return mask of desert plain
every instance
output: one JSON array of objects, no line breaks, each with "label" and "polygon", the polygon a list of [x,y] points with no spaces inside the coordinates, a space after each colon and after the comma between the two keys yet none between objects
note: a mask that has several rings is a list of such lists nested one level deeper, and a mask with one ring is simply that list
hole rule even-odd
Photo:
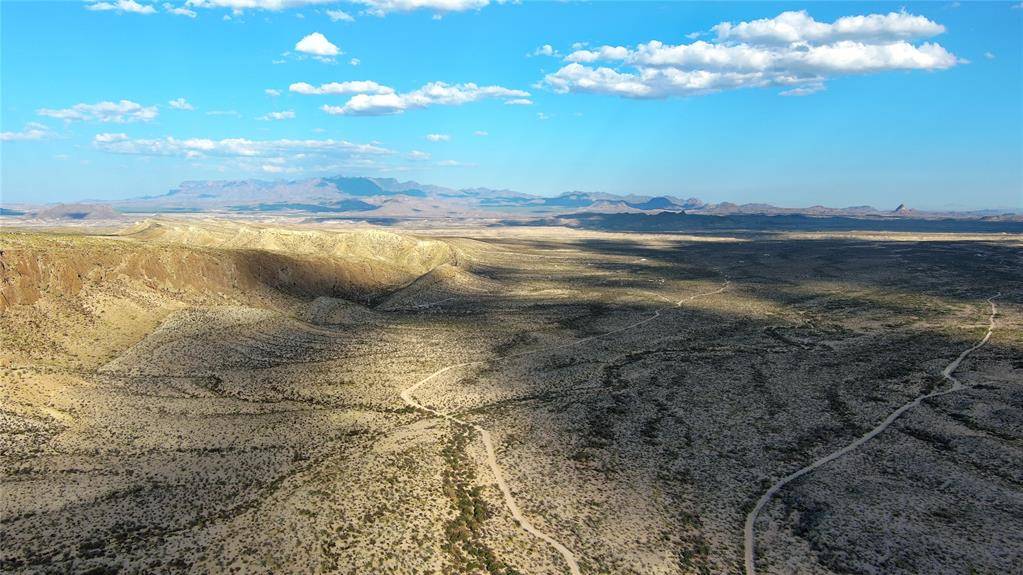
[{"label": "desert plain", "polygon": [[[2,229],[0,243],[0,571],[7,573],[584,573],[588,574],[835,573],[1012,573],[1023,563],[1023,237],[1017,234],[937,234],[882,232],[800,232],[614,233],[551,227],[399,227],[164,218],[113,229]],[[806,467],[848,447],[847,451],[810,470]]]}]

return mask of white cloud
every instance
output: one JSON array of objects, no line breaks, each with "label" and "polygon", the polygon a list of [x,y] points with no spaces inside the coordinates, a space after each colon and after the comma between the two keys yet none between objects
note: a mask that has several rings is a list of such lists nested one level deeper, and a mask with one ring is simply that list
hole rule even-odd
[{"label": "white cloud", "polygon": [[190,18],[196,18],[197,14],[196,12],[185,7],[179,7],[169,3],[164,3],[163,6],[165,12],[172,14],[189,17]]},{"label": "white cloud", "polygon": [[995,54],[989,51],[984,52],[984,57],[987,59],[992,60],[996,58]]},{"label": "white cloud", "polygon": [[724,22],[712,27],[719,40],[732,40],[756,43],[792,43],[797,42],[824,43],[842,40],[867,41],[890,41],[932,37],[944,33],[945,27],[922,16],[913,15],[906,12],[849,16],[841,17],[831,24],[816,21],[805,11],[790,11],[779,14],[775,18],[736,23]]},{"label": "white cloud", "polygon": [[94,138],[94,143],[105,144],[127,140],[130,138],[124,133],[99,133]]},{"label": "white cloud", "polygon": [[570,63],[556,72],[545,77],[545,82],[557,92],[561,93],[576,92],[584,92],[610,94],[629,97],[642,97],[651,95],[653,88],[647,85],[644,80],[633,74],[624,74],[606,67],[594,69],[575,63]]},{"label": "white cloud", "polygon": [[447,134],[439,134],[433,133],[435,134],[428,134],[424,137],[429,141],[434,142],[445,142],[450,141],[451,137]]},{"label": "white cloud", "polygon": [[373,15],[382,16],[392,12],[407,12],[417,10],[431,10],[437,12],[458,12],[483,8],[489,4],[489,0],[353,0],[354,2],[367,6],[366,12]]},{"label": "white cloud", "polygon": [[80,103],[66,109],[51,109],[45,108],[37,110],[37,114],[67,121],[91,121],[107,123],[127,123],[139,121],[147,122],[153,119],[159,114],[156,106],[145,107],[135,102],[127,100],[116,102],[105,101],[94,104]]},{"label": "white cloud", "polygon": [[350,94],[394,94],[394,89],[377,83],[372,81],[347,81],[345,82],[332,82],[323,84],[318,87],[312,85],[304,82],[294,83],[289,86],[289,91],[306,95],[327,95]]},{"label": "white cloud", "polygon": [[350,66],[359,66],[361,62],[361,60],[357,58],[351,58],[349,62]]},{"label": "white cloud", "polygon": [[825,90],[825,86],[821,83],[809,84],[783,91],[779,93],[782,96],[806,96]]},{"label": "white cloud", "polygon": [[[449,84],[442,82],[432,82],[412,92],[404,93],[382,92],[360,92],[353,96],[342,106],[325,105],[321,109],[329,114],[338,115],[382,115],[402,113],[407,110],[437,105],[457,106],[485,99],[502,99],[506,100],[525,98],[529,96],[528,92],[496,86],[479,86],[473,83],[459,84]],[[301,89],[307,89],[305,84]]]},{"label": "white cloud", "polygon": [[601,46],[598,50],[577,50],[565,57],[565,61],[587,63],[602,60],[623,60],[628,56],[629,50],[624,47]]},{"label": "white cloud", "polygon": [[238,111],[234,110],[212,110],[205,113],[209,116],[226,116],[241,117],[241,115]]},{"label": "white cloud", "polygon": [[442,160],[436,163],[437,166],[442,167],[474,167],[477,165],[473,163],[468,163],[455,160]]},{"label": "white cloud", "polygon": [[291,119],[295,118],[295,113],[291,110],[284,111],[276,111],[268,113],[258,118],[259,120],[268,121],[279,121],[284,120]]},{"label": "white cloud", "polygon": [[355,21],[353,17],[347,13],[343,11],[338,9],[328,10],[327,9],[326,13],[330,20],[334,22],[342,21],[349,22]]},{"label": "white cloud", "polygon": [[537,115],[538,120],[545,121],[551,118],[552,116],[542,112],[538,112]]},{"label": "white cloud", "polygon": [[489,135],[488,131],[478,130],[474,131],[473,135],[479,137],[485,137]]},{"label": "white cloud", "polygon": [[373,144],[358,144],[343,140],[328,139],[324,140],[253,140],[242,138],[233,138],[217,140],[201,138],[178,139],[173,137],[167,137],[152,139],[133,139],[122,133],[101,133],[94,136],[93,143],[97,148],[110,153],[155,156],[172,156],[192,158],[209,156],[220,157],[275,157],[283,154],[344,155],[381,155],[394,153],[392,151]]},{"label": "white cloud", "polygon": [[276,97],[281,95],[281,91],[276,89],[265,89],[264,92],[267,95],[271,97]]},{"label": "white cloud", "polygon": [[533,101],[527,98],[516,98],[514,99],[506,100],[504,104],[508,105],[525,106],[532,105]]},{"label": "white cloud", "polygon": [[[750,87],[784,87],[783,95],[804,95],[823,90],[826,79],[840,75],[874,73],[897,70],[943,70],[963,62],[937,43],[912,44],[909,39],[937,35],[945,28],[925,18],[904,12],[842,17],[832,23],[817,22],[805,12],[786,12],[775,18],[735,24],[723,23],[713,27],[719,38],[714,42],[699,41],[674,45],[653,41],[633,47],[609,46],[574,51],[563,59],[568,63],[545,77],[543,84],[559,93],[582,92],[615,95],[632,98],[658,98],[705,94],[723,90]],[[614,65],[590,66],[599,62],[607,62]]]},{"label": "white cloud", "polygon": [[177,98],[172,100],[167,103],[171,108],[181,110],[186,110],[190,111],[195,109],[185,98]]},{"label": "white cloud", "polygon": [[925,43],[919,46],[914,46],[906,42],[899,42],[888,44],[872,45],[849,41],[842,41],[831,45],[812,47],[806,52],[805,58],[795,59],[794,64],[805,64],[810,71],[818,73],[837,72],[875,72],[891,70],[933,70],[949,68],[959,63],[958,59],[939,45],[934,43]]},{"label": "white cloud", "polygon": [[116,11],[121,13],[152,14],[156,12],[155,8],[151,5],[141,4],[133,0],[116,0],[112,2],[104,1],[90,3],[85,5],[85,9],[95,11]]},{"label": "white cloud", "polygon": [[549,44],[545,44],[535,49],[535,50],[527,56],[545,56],[552,57],[561,55]]},{"label": "white cloud", "polygon": [[226,8],[238,11],[249,9],[277,11],[292,8],[298,8],[316,5],[336,4],[338,0],[187,0],[186,5],[197,8]]},{"label": "white cloud", "polygon": [[25,124],[22,130],[17,132],[11,131],[7,131],[0,133],[0,141],[21,141],[40,140],[49,138],[53,136],[53,132],[46,126],[42,124],[34,122],[30,122]]},{"label": "white cloud", "polygon": [[412,150],[407,156],[408,159],[416,161],[423,161],[431,159],[431,154],[422,151],[416,150]]},{"label": "white cloud", "polygon": [[294,47],[296,51],[324,58],[332,58],[342,53],[340,49],[332,43],[322,34],[318,32],[314,32],[301,39]]}]

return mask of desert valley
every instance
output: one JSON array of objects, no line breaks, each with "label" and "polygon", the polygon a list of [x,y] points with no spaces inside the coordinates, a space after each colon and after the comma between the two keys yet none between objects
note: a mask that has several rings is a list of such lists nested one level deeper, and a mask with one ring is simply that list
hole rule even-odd
[{"label": "desert valley", "polygon": [[1023,2],[778,2],[429,0],[0,0],[0,575],[1023,575]]},{"label": "desert valley", "polygon": [[[1020,234],[942,234],[855,232],[614,233],[556,227],[377,228],[359,224],[268,224],[195,218],[156,218],[119,228],[5,228],[2,235],[0,419],[2,569],[6,572],[527,573],[923,573],[1012,572],[1023,560],[1019,385],[1023,371],[1023,261]],[[845,447],[848,451],[787,481],[786,477]],[[883,430],[869,434],[905,404],[912,404]]]}]

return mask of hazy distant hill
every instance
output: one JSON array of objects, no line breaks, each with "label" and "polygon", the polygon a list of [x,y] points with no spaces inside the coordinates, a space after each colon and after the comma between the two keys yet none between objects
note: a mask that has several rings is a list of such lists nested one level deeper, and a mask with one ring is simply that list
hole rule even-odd
[{"label": "hazy distant hill", "polygon": [[0,215],[49,219],[108,219],[126,213],[188,213],[193,212],[227,214],[289,213],[360,219],[459,218],[518,219],[577,214],[656,214],[661,212],[726,216],[775,216],[796,215],[824,217],[935,219],[941,217],[1015,219],[1020,217],[992,210],[963,213],[918,211],[901,204],[894,210],[880,210],[871,206],[786,208],[765,204],[706,203],[694,197],[623,195],[595,192],[570,191],[551,198],[506,189],[476,188],[457,189],[389,178],[338,176],[295,180],[223,180],[187,181],[164,194],[110,202],[90,202],[87,209],[70,206],[7,206]]},{"label": "hazy distant hill", "polygon": [[243,180],[239,181],[189,181],[164,194],[120,201],[110,204],[123,212],[281,212],[285,211],[397,217],[459,216],[464,217],[506,217],[513,214],[534,215],[580,210],[621,211],[679,211],[704,205],[696,198],[683,199],[664,196],[655,197],[636,195],[620,196],[603,193],[568,192],[555,197],[545,197],[504,189],[477,188],[455,189],[390,178],[376,178],[336,176],[288,181]]},{"label": "hazy distant hill", "polygon": [[56,204],[40,210],[34,216],[41,219],[60,220],[101,220],[116,219],[123,216],[109,205],[105,204],[85,203],[77,203],[73,204]]}]

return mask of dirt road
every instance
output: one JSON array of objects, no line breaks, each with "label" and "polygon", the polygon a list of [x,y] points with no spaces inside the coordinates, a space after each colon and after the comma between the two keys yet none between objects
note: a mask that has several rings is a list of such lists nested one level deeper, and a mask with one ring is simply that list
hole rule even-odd
[{"label": "dirt road", "polygon": [[563,544],[550,535],[538,529],[524,516],[504,478],[502,470],[497,460],[496,451],[491,435],[485,428],[463,420],[453,415],[436,410],[419,403],[412,395],[421,387],[444,373],[464,367],[498,362],[580,345],[584,343],[635,328],[658,319],[665,310],[678,307],[697,298],[718,294],[728,288],[731,282],[726,280],[723,286],[710,292],[700,293],[679,300],[672,305],[658,310],[648,317],[620,328],[603,333],[578,339],[560,345],[529,350],[486,360],[460,363],[447,366],[432,373],[401,392],[400,396],[407,405],[464,426],[470,427],[479,433],[487,454],[487,462],[493,474],[497,485],[503,496],[506,506],[513,517],[523,530],[544,541],[560,553],[564,559],[571,575],[580,575],[578,563],[573,553]]},{"label": "dirt road", "polygon": [[747,517],[744,529],[745,569],[747,575],[755,575],[755,534],[754,529],[756,518],[760,512],[777,492],[788,483],[856,449],[885,430],[905,412],[918,405],[925,399],[943,395],[967,388],[952,374],[967,356],[987,343],[995,328],[996,305],[993,300],[1001,295],[1000,293],[986,299],[991,308],[988,330],[980,341],[964,351],[943,369],[942,376],[952,384],[949,388],[921,395],[897,409],[878,425],[851,443],[840,449],[829,454],[786,476],[775,483],[761,496],[756,505]]}]

